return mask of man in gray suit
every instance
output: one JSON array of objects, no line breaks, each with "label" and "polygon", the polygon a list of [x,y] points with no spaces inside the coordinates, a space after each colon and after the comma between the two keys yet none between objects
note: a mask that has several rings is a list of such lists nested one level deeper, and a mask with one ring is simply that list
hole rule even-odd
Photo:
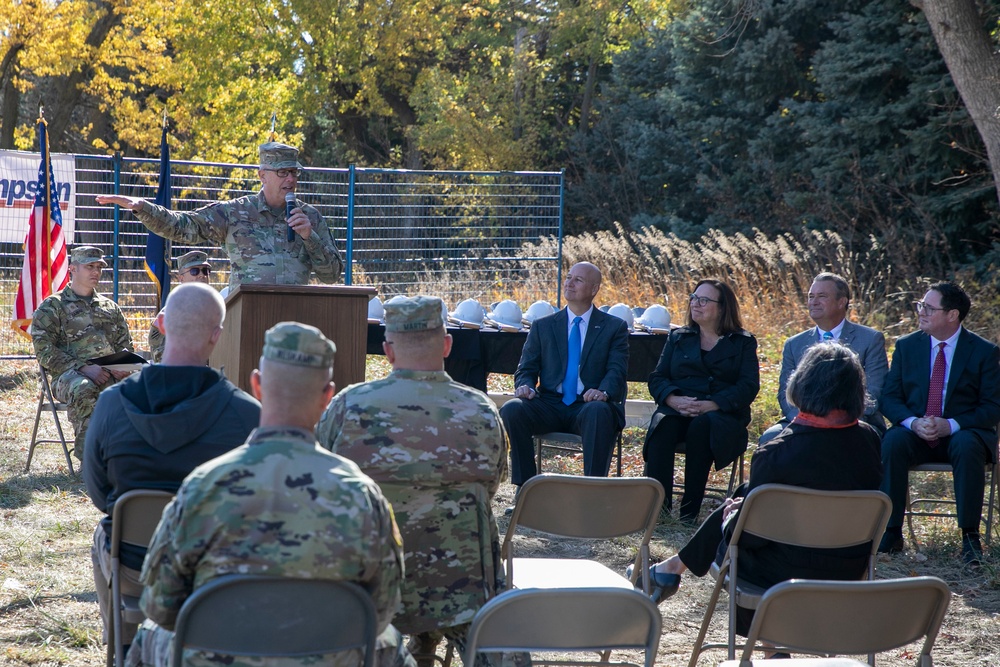
[{"label": "man in gray suit", "polygon": [[782,420],[765,431],[759,439],[759,444],[764,444],[780,433],[798,413],[797,409],[788,403],[786,396],[788,381],[807,349],[818,342],[827,341],[838,341],[853,350],[858,356],[865,372],[868,403],[863,419],[877,430],[880,435],[885,433],[885,422],[877,406],[888,369],[887,356],[883,334],[871,328],[850,322],[846,318],[850,301],[850,289],[845,279],[837,274],[823,272],[815,277],[807,297],[809,314],[816,326],[787,339],[784,345],[779,382],[778,398],[783,414]]},{"label": "man in gray suit", "polygon": [[533,435],[555,431],[581,434],[584,453],[584,473],[588,476],[607,476],[616,435],[625,425],[624,405],[628,359],[628,331],[624,320],[606,314],[593,307],[593,300],[600,289],[601,271],[591,263],[573,265],[564,283],[567,307],[554,314],[536,320],[530,329],[514,379],[515,397],[502,406],[500,413],[510,439],[512,482],[519,486],[536,474]]}]

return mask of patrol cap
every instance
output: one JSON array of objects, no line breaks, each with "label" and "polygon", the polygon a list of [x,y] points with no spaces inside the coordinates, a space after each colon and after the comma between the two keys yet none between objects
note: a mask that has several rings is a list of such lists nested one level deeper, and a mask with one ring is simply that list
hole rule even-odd
[{"label": "patrol cap", "polygon": [[324,336],[322,332],[315,327],[295,322],[281,322],[266,331],[262,357],[267,360],[285,364],[318,368],[329,368],[333,365],[336,348],[335,344]]},{"label": "patrol cap", "polygon": [[103,252],[98,248],[93,246],[77,246],[71,251],[70,260],[70,264],[86,264],[98,262],[106,267],[108,265],[104,258]]},{"label": "patrol cap", "polygon": [[179,271],[183,272],[188,269],[195,267],[210,266],[207,253],[195,250],[180,256],[175,259]]},{"label": "patrol cap", "polygon": [[442,315],[444,308],[443,301],[437,297],[419,295],[421,296],[395,298],[384,304],[386,331],[399,333],[416,332],[440,328],[444,326],[444,319]]},{"label": "patrol cap", "polygon": [[292,146],[276,142],[268,142],[259,146],[260,168],[267,170],[290,169],[296,168],[303,169],[303,167],[298,161],[299,150]]}]

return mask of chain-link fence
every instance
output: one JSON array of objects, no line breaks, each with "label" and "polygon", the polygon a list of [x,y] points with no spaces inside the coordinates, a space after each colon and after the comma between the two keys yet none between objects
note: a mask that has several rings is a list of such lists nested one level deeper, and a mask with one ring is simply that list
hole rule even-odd
[{"label": "chain-link fence", "polygon": [[[502,298],[516,298],[524,309],[535,299],[559,300],[563,189],[563,174],[550,172],[461,172],[310,168],[299,181],[296,196],[320,210],[347,262],[344,283],[376,285],[383,299],[399,294],[429,293],[441,296],[452,309],[460,299],[476,298],[485,303]],[[143,268],[147,230],[130,212],[96,204],[95,195],[112,193],[154,199],[157,187],[159,160],[75,155],[75,229],[71,243],[97,245],[107,253],[111,267],[100,291],[114,297],[124,310],[138,346],[143,348],[148,326],[157,308],[156,289]],[[178,161],[171,163],[173,210],[188,211],[215,202],[258,192],[257,166]],[[24,257],[20,243],[0,242],[0,300],[9,319]],[[31,355],[31,343],[5,326],[0,337],[0,356]],[[197,246],[209,253],[213,284],[220,288],[228,284],[228,258],[220,248]],[[29,208],[22,203],[19,210],[9,206],[0,212],[0,229],[16,228],[21,239],[27,226]],[[196,247],[173,243],[171,254],[174,258]],[[0,167],[0,189],[11,181]]]}]

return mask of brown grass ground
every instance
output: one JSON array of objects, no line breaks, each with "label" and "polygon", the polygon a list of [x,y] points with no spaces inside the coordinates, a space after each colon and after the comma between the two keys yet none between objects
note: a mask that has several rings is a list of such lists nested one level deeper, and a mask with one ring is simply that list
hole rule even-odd
[{"label": "brown grass ground", "polygon": [[[105,648],[100,642],[100,623],[89,556],[90,537],[100,515],[89,500],[79,476],[69,476],[60,448],[50,445],[37,450],[30,474],[24,472],[36,398],[34,362],[0,362],[0,617],[0,665],[103,665]],[[955,595],[934,651],[935,663],[941,666],[992,665],[1000,662],[1000,638],[997,619],[1000,612],[1000,559],[991,554],[981,572],[973,573],[958,565],[958,537],[952,520],[919,520],[920,554],[914,551],[878,562],[878,578],[889,578],[929,574],[944,578]],[[656,665],[673,666],[686,664],[711,588],[710,578],[685,577],[680,593],[660,606],[664,626]],[[519,551],[590,557],[622,571],[634,554],[631,540],[617,540],[606,543],[548,542],[528,537]],[[689,537],[691,530],[669,519],[660,524],[652,547],[654,559],[669,557]],[[641,429],[628,429],[624,461],[625,475],[641,475]],[[913,665],[913,646],[879,655],[880,666]],[[549,456],[542,467],[547,471],[579,472],[581,465],[577,458]],[[507,527],[501,510],[512,502],[513,487],[505,483],[495,500],[502,531]],[[948,491],[950,477],[932,477],[920,482],[921,488],[931,492]],[[699,664],[714,665],[726,657],[723,650],[704,654]],[[717,614],[710,637],[724,636],[725,612]],[[43,431],[54,436],[51,420],[43,415]],[[509,380],[494,377],[492,389],[507,387]],[[719,476],[714,482],[724,485],[727,480]],[[632,387],[633,393],[642,394],[642,387]]]}]

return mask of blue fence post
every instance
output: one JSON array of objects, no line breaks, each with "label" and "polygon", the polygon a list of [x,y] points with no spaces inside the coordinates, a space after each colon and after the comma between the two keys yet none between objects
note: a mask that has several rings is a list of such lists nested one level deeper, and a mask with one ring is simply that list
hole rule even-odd
[{"label": "blue fence post", "polygon": [[354,164],[349,164],[349,171],[347,213],[345,259],[345,268],[344,272],[345,280],[345,285],[352,285],[353,246],[354,224],[355,179],[356,173]]},{"label": "blue fence post", "polygon": [[562,254],[563,240],[565,185],[565,168],[560,170],[559,181],[559,201],[557,263],[557,308],[561,308],[561,295],[562,279],[561,275],[562,267]]},{"label": "blue fence post", "polygon": [[[113,298],[116,303],[119,297],[119,255],[120,207],[116,205],[113,208]],[[113,194],[117,196],[120,192],[121,164],[122,158],[121,153],[116,151],[112,159],[113,171]]]}]

